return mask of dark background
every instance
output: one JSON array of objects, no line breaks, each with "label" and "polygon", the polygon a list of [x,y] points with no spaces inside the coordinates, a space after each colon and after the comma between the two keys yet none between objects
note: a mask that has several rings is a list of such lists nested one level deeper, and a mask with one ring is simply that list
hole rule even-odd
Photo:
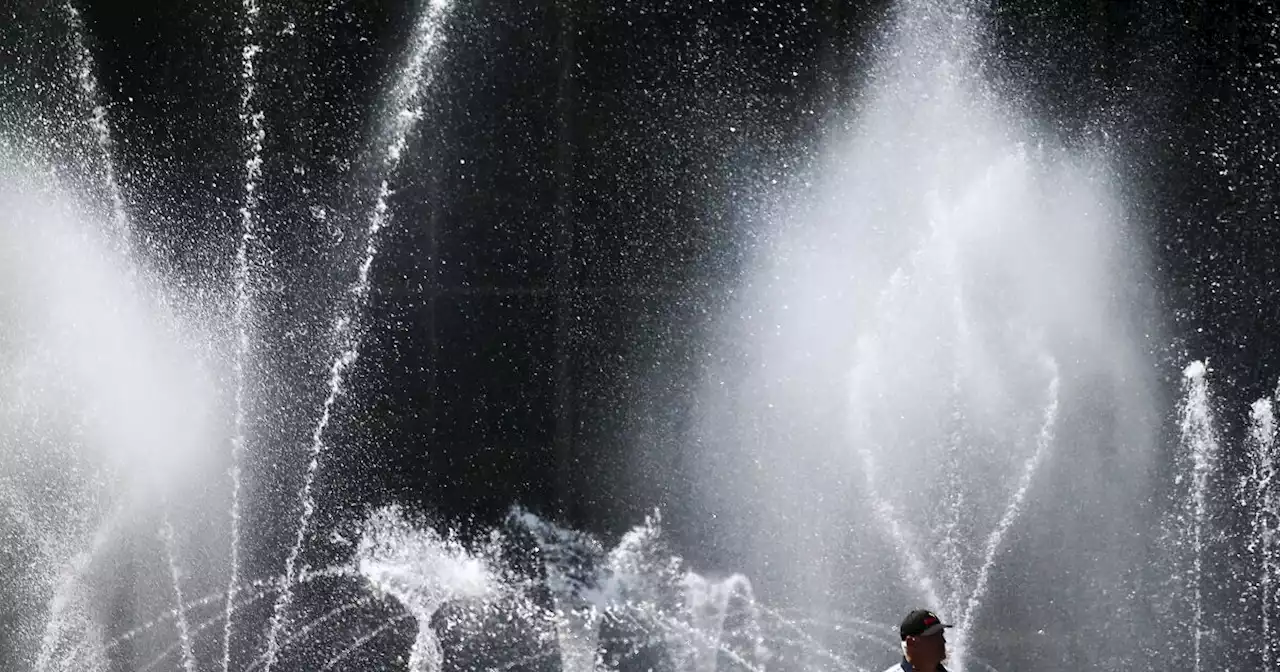
[{"label": "dark background", "polygon": [[[699,372],[693,356],[741,268],[744,232],[772,180],[784,180],[858,104],[859,85],[890,3],[805,0],[766,3],[728,2],[458,0],[408,154],[395,181],[391,226],[383,234],[362,356],[339,409],[321,483],[327,523],[338,524],[356,506],[400,501],[450,524],[487,526],[516,502],[577,527],[614,536],[660,507],[681,551],[697,566],[732,568],[734,559],[699,541],[706,519],[677,465],[647,464],[632,447],[647,437],[679,437]],[[1023,96],[1022,103],[1068,143],[1105,142],[1128,178],[1130,214],[1146,238],[1159,305],[1141,308],[1167,338],[1153,344],[1173,395],[1186,360],[1209,357],[1228,424],[1275,385],[1275,198],[1277,17],[1268,2],[991,0],[989,75]],[[394,74],[415,13],[409,3],[353,1],[264,4],[256,107],[266,115],[256,351],[253,466],[255,532],[269,549],[297,477],[332,355],[325,340],[337,292],[352,279],[366,222],[380,95]],[[193,286],[227,287],[237,231],[245,161],[240,114],[240,4],[232,1],[87,1],[83,16],[116,141],[115,157],[140,240],[156,265]],[[60,4],[27,3],[10,14],[55,25]],[[9,65],[38,58],[8,50]]]}]

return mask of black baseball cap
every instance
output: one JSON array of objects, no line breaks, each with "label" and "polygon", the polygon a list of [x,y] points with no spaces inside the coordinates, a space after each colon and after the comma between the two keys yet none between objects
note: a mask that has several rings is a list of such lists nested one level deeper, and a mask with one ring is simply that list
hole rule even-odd
[{"label": "black baseball cap", "polygon": [[914,610],[905,617],[900,626],[900,635],[903,640],[910,636],[928,636],[936,634],[947,628],[954,627],[950,624],[944,624],[936,614],[927,610]]}]

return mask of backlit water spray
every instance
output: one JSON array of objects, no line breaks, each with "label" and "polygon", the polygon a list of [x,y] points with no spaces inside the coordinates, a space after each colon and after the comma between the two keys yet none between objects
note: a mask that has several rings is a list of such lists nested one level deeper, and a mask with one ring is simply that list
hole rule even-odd
[{"label": "backlit water spray", "polygon": [[64,0],[63,8],[66,15],[78,89],[84,106],[88,114],[88,123],[100,156],[93,163],[97,164],[102,172],[103,187],[107,190],[109,219],[112,226],[112,238],[118,247],[119,256],[126,259],[132,257],[132,233],[128,218],[125,201],[116,175],[113,151],[113,142],[105,105],[101,97],[100,88],[95,72],[93,56],[85,42],[83,18],[74,0]]},{"label": "backlit water spray", "polygon": [[[439,672],[444,656],[431,624],[433,616],[448,601],[463,598],[483,598],[499,589],[498,579],[485,557],[468,549],[461,543],[429,528],[414,527],[406,522],[398,508],[392,507],[375,512],[366,522],[357,551],[358,569],[378,594],[393,596],[417,623],[417,631],[408,660],[409,672]],[[344,651],[339,657],[346,657],[350,652]],[[354,646],[363,646],[364,638]]]},{"label": "backlit water spray", "polygon": [[[727,664],[746,670],[876,670],[897,655],[891,622],[921,599],[958,622],[954,668],[988,669],[981,656],[1009,657],[1001,638],[1030,644],[1052,669],[1125,669],[1133,637],[1111,626],[1132,622],[1153,598],[1128,579],[1147,557],[1143,539],[1153,447],[1149,344],[1136,342],[1127,290],[1143,265],[1125,241],[1121,180],[1103,151],[1060,142],[1020,114],[1015,91],[998,90],[983,79],[979,3],[906,0],[896,5],[848,136],[796,181],[799,206],[761,239],[726,323],[728,352],[706,386],[730,398],[698,400],[707,434],[675,441],[691,450],[682,464],[708,466],[692,482],[708,506],[681,516],[708,515],[730,540],[694,538],[742,565],[696,573],[665,547],[656,518],[624,535],[616,547],[521,511],[488,540],[517,555],[532,532],[537,562],[506,564],[497,552],[475,551],[446,528],[407,522],[399,509],[377,510],[364,521],[349,564],[310,572],[304,565],[330,433],[366,335],[374,265],[387,245],[395,188],[434,70],[449,5],[432,1],[418,14],[380,115],[372,183],[351,285],[342,289],[328,332],[325,398],[309,437],[294,522],[280,574],[245,579],[242,478],[256,400],[250,373],[261,319],[258,292],[268,255],[259,218],[266,131],[257,60],[268,39],[257,0],[242,0],[238,147],[244,152],[242,199],[231,278],[234,404],[230,504],[230,578],[224,591],[200,595],[224,577],[186,569],[207,554],[181,512],[146,500],[120,525],[88,525],[78,555],[35,540],[52,577],[32,658],[38,671],[159,668],[175,663],[192,672],[220,653],[223,672],[301,665],[309,671],[397,663],[417,672],[440,670],[447,650],[440,634],[470,609],[483,617],[463,628],[462,647],[486,648],[485,670],[519,666],[494,630],[527,628],[532,660],[556,656],[566,671],[592,672],[658,647],[678,672],[714,672]],[[141,491],[173,475],[152,467],[177,437],[197,435],[173,410],[200,406],[170,389],[170,377],[144,378],[154,350],[100,350],[104,327],[137,327],[118,340],[136,345],[159,319],[144,313],[114,322],[98,313],[127,294],[99,293],[103,281],[58,253],[8,276],[0,300],[49,283],[56,310],[90,337],[51,342],[98,385],[86,394],[106,437],[91,436],[126,474],[147,472]],[[1215,621],[1210,541],[1223,536],[1215,507],[1224,443],[1213,420],[1206,365],[1187,367],[1174,474],[1182,527],[1173,549],[1185,552],[1193,655],[1173,661],[1197,671],[1219,665],[1208,643],[1228,628]],[[1246,549],[1263,639],[1274,633],[1280,570],[1274,401],[1262,400],[1250,415],[1248,471],[1238,492],[1253,536]],[[103,96],[77,7],[63,1],[73,55],[69,81],[85,109],[93,178],[120,257],[129,260],[130,230]],[[371,664],[364,656],[411,620],[417,625],[406,657]],[[337,605],[321,604],[321,618],[292,624],[296,590],[328,597],[326,580],[338,585]],[[236,632],[252,627],[247,607],[263,601],[266,650],[235,650]],[[40,230],[15,224],[0,273],[9,273]],[[162,514],[160,557],[133,558],[132,535],[153,535],[147,522]],[[841,611],[823,618],[782,618],[755,591],[822,615],[825,599]],[[1028,630],[1048,611],[1070,631],[1038,640]],[[103,616],[119,593],[136,591],[136,614]],[[119,579],[149,562],[169,573]],[[216,430],[213,451],[225,465],[226,430]],[[1259,652],[1264,671],[1277,664],[1274,647]],[[19,529],[50,524],[13,513]],[[753,586],[756,568],[771,576]]]},{"label": "backlit water spray", "polygon": [[192,648],[192,633],[188,618],[186,601],[183,596],[182,577],[175,533],[166,505],[161,524],[160,532],[174,593],[174,609],[181,647],[183,672],[196,672],[197,667]]},{"label": "backlit water spray", "polygon": [[244,135],[243,141],[246,153],[243,198],[240,214],[241,228],[236,250],[234,277],[235,304],[232,324],[235,340],[235,351],[233,363],[234,411],[231,457],[230,573],[224,614],[223,659],[223,672],[229,672],[232,660],[235,602],[239,590],[242,511],[242,468],[246,440],[246,376],[251,342],[250,323],[253,304],[251,255],[261,247],[256,244],[258,233],[255,219],[260,198],[258,192],[265,132],[262,112],[255,109],[255,97],[257,84],[255,58],[260,50],[258,27],[260,8],[256,0],[243,0],[242,15],[244,43],[242,47],[240,120]]},{"label": "backlit water spray", "polygon": [[1209,492],[1211,475],[1219,458],[1219,443],[1213,421],[1207,363],[1198,361],[1188,365],[1184,371],[1184,399],[1180,415],[1182,453],[1190,463],[1188,489],[1185,504],[1190,530],[1189,536],[1191,565],[1188,579],[1192,593],[1191,633],[1192,645],[1191,669],[1195,672],[1202,670],[1204,637],[1207,636],[1203,592],[1205,548],[1210,529]]},{"label": "backlit water spray", "polygon": [[110,520],[97,530],[87,548],[68,559],[55,576],[53,593],[46,607],[47,613],[34,668],[39,672],[45,672],[51,669],[59,646],[63,643],[62,639],[66,636],[64,618],[83,593],[82,581],[90,563],[106,545],[115,531],[115,520]]},{"label": "backlit water spray", "polygon": [[[1071,615],[1071,640],[1118,650],[1124,638],[1103,622],[1138,607],[1125,569],[1143,564],[1146,492],[1120,483],[1145,483],[1158,452],[1157,384],[1138,322],[1142,252],[1127,231],[1122,174],[1103,147],[1058,137],[1025,115],[1018,87],[987,79],[983,3],[919,1],[896,3],[843,136],[834,131],[822,157],[786,183],[793,188],[751,215],[764,223],[741,243],[753,256],[719,327],[701,399],[698,438],[680,459],[695,466],[702,503],[756,540],[725,539],[771,574],[786,576],[786,600],[801,604],[855,605],[870,621],[895,621],[912,606],[931,607],[958,625],[952,650],[955,669],[970,668],[1023,632],[1003,615],[1013,607],[1044,618],[1062,613],[1050,600],[1089,607]],[[1011,598],[999,581],[1035,567],[1073,578],[1049,594],[1026,589]],[[1087,541],[1065,548],[1044,529]],[[1069,491],[1075,509],[1045,504]],[[1063,665],[1096,665],[1082,658]]]},{"label": "backlit water spray", "polygon": [[399,167],[411,133],[420,116],[420,96],[434,75],[430,62],[440,46],[450,0],[426,0],[415,25],[406,60],[401,66],[384,110],[383,153],[378,169],[379,186],[365,233],[365,247],[356,278],[333,324],[330,339],[337,353],[330,368],[327,395],[322,405],[319,419],[312,432],[308,463],[299,495],[301,508],[293,543],[285,560],[284,585],[274,605],[267,637],[267,662],[263,670],[270,671],[278,655],[277,640],[290,608],[297,563],[314,515],[315,503],[312,493],[325,447],[325,434],[342,391],[348,369],[357,361],[363,336],[362,313],[366,308],[370,293],[370,272],[379,250],[381,232],[388,220],[391,194],[390,183]]},{"label": "backlit water spray", "polygon": [[1251,408],[1246,446],[1249,463],[1248,471],[1242,485],[1239,503],[1248,512],[1251,536],[1247,548],[1257,569],[1252,587],[1256,594],[1260,612],[1258,638],[1261,651],[1262,669],[1267,672],[1277,669],[1280,645],[1277,641],[1277,621],[1280,617],[1280,546],[1280,456],[1277,452],[1277,422],[1272,397],[1256,400]]},{"label": "backlit water spray", "polygon": [[987,538],[982,563],[978,571],[977,580],[969,596],[963,612],[959,616],[957,631],[957,669],[963,669],[963,656],[966,644],[973,630],[973,622],[986,594],[991,573],[1006,536],[1021,512],[1023,504],[1037,471],[1047,458],[1053,444],[1059,409],[1059,398],[1061,382],[1059,366],[1052,357],[1046,357],[1043,363],[1049,380],[1042,426],[1035,439],[1035,450],[1024,465],[1015,490],[1002,516]]}]

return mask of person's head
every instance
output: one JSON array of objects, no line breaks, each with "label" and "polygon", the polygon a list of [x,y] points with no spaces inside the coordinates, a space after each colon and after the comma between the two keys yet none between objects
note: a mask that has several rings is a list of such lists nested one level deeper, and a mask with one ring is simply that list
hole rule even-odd
[{"label": "person's head", "polygon": [[946,643],[944,630],[953,626],[943,623],[934,612],[926,610],[914,610],[905,617],[900,626],[900,633],[904,655],[913,667],[930,669],[941,663],[946,657]]}]

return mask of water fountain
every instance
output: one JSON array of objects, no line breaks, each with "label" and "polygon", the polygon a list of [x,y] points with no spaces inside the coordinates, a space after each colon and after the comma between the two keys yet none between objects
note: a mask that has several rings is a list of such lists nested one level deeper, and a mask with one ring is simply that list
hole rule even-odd
[{"label": "water fountain", "polygon": [[[781,197],[774,228],[724,330],[725,351],[748,353],[709,369],[701,452],[687,459],[704,464],[708,507],[757,535],[748,549],[761,555],[751,565],[782,565],[793,576],[791,601],[856,606],[867,619],[889,623],[906,603],[931,604],[958,623],[953,654],[959,667],[974,655],[990,658],[1001,638],[1016,639],[1029,660],[1049,658],[1067,667],[1092,666],[1127,646],[1112,624],[1134,608],[1125,568],[1145,564],[1146,490],[1158,451],[1155,383],[1128,297],[1114,291],[1138,286],[1132,275],[1143,252],[1128,245],[1118,177],[1102,151],[1067,150],[1009,105],[1018,92],[992,85],[982,74],[981,32],[968,4],[900,3],[885,59],[873,73],[852,139],[816,165],[800,198]],[[1052,590],[1038,590],[1035,578],[1054,575]],[[774,503],[747,519],[753,500]],[[1077,648],[1071,641],[1091,641],[1092,652]]]},{"label": "water fountain", "polygon": [[[898,652],[891,624],[909,605],[929,604],[956,621],[953,669],[993,669],[984,661],[1010,659],[1000,638],[1061,668],[1122,669],[1167,650],[1195,671],[1220,664],[1235,642],[1260,637],[1257,660],[1265,671],[1280,665],[1280,493],[1273,399],[1252,406],[1241,473],[1232,473],[1205,363],[1187,366],[1167,507],[1159,505],[1161,451],[1155,375],[1130,306],[1143,252],[1128,242],[1118,176],[1103,146],[1091,151],[1062,147],[1008,102],[1017,95],[986,80],[978,9],[972,2],[898,2],[850,137],[831,145],[778,201],[746,282],[725,317],[698,405],[699,435],[688,442],[710,510],[723,514],[722,534],[746,537],[743,565],[787,575],[766,601],[745,573],[699,574],[670,549],[657,513],[613,545],[515,508],[503,527],[470,541],[391,506],[366,514],[354,538],[332,537],[347,558],[328,567],[308,565],[305,547],[317,534],[318,480],[331,450],[331,426],[369,326],[364,322],[396,180],[448,30],[450,2],[425,0],[379,112],[372,187],[360,216],[353,284],[339,295],[325,338],[328,366],[280,566],[265,578],[248,570],[243,555],[250,494],[243,481],[255,401],[248,368],[265,315],[258,299],[270,257],[258,221],[266,129],[258,89],[258,57],[268,46],[258,0],[242,3],[239,124],[244,159],[238,233],[226,306],[176,288],[141,253],[113,159],[116,143],[77,5],[60,4],[81,126],[80,164],[62,173],[27,153],[41,138],[6,138],[0,150],[0,298],[4,432],[0,489],[8,553],[21,557],[5,588],[25,619],[8,643],[14,669],[330,670],[380,666],[433,672],[449,665],[507,670],[551,663],[572,672],[643,666],[675,672],[877,670]],[[1222,605],[1247,604],[1247,623]],[[1221,484],[1237,476],[1228,501]],[[207,484],[224,467],[226,483]]]},{"label": "water fountain", "polygon": [[[1195,361],[1186,367],[1180,429],[1178,495],[1175,507],[1169,512],[1163,544],[1172,567],[1179,603],[1175,607],[1189,614],[1182,645],[1190,648],[1185,654],[1194,669],[1206,669],[1226,655],[1233,644],[1241,646],[1266,669],[1274,669],[1277,658],[1273,633],[1277,616],[1276,525],[1278,512],[1274,476],[1278,461],[1274,451],[1275,427],[1271,398],[1258,399],[1250,408],[1247,430],[1239,450],[1231,450],[1220,437],[1222,423],[1210,383],[1211,370],[1207,362]],[[1231,455],[1246,456],[1241,475],[1232,474]],[[1241,524],[1247,532],[1238,536],[1231,529]],[[1232,603],[1224,606],[1220,594],[1225,590]],[[1235,487],[1223,487],[1223,481],[1237,480]]]}]

